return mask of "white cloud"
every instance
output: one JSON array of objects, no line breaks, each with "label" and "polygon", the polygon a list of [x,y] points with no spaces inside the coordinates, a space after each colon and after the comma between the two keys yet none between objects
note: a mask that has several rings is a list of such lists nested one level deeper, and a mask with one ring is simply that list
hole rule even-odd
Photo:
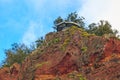
[{"label": "white cloud", "polygon": [[88,22],[89,23],[95,22],[96,23],[100,20],[108,20],[113,27],[115,29],[119,30],[120,33],[120,21],[119,23],[120,19],[120,0],[87,0],[85,1],[83,0],[83,4],[81,10],[80,8],[79,14],[80,16],[84,16]]},{"label": "white cloud", "polygon": [[25,0],[26,4],[27,2],[28,7],[30,7],[36,11],[36,12],[41,13],[45,11],[47,13],[51,13],[47,11],[49,11],[53,12],[51,11],[55,12],[55,10],[59,10],[59,12],[67,9],[69,10],[68,7],[73,6],[74,8],[74,6],[79,4],[81,1],[82,0],[73,0],[75,1],[71,0],[56,0],[58,1],[54,0]]},{"label": "white cloud", "polygon": [[24,33],[22,40],[22,42],[26,44],[27,45],[29,45],[33,42],[41,35],[43,34],[41,34],[43,31],[42,27],[43,29],[42,25],[41,27],[39,23],[32,22],[31,21],[27,31]]},{"label": "white cloud", "polygon": [[[36,11],[40,11],[42,9],[40,8],[44,9],[42,8],[43,6],[45,2],[45,0],[25,0],[25,1],[29,8],[30,7],[32,9],[34,9]],[[46,5],[45,4],[45,6],[46,6]]]}]

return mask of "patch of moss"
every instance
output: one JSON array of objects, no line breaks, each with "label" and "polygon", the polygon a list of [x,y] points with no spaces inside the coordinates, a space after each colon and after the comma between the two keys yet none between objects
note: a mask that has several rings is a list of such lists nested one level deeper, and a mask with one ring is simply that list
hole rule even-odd
[{"label": "patch of moss", "polygon": [[82,31],[82,36],[85,37],[89,37],[91,35],[89,34],[88,33],[84,31],[83,33]]},{"label": "patch of moss", "polygon": [[48,45],[49,46],[53,44],[58,43],[60,40],[60,38],[55,38],[53,39],[47,43]]},{"label": "patch of moss", "polygon": [[86,78],[80,74],[78,73],[71,73],[66,76],[69,78],[71,79],[69,80],[73,79],[71,80],[86,80]]},{"label": "patch of moss", "polygon": [[75,26],[71,26],[70,29],[69,27],[67,31],[71,33],[72,35],[77,31],[83,32],[82,31],[84,30]]},{"label": "patch of moss", "polygon": [[59,77],[57,77],[53,80],[61,80],[61,78]]},{"label": "patch of moss", "polygon": [[75,74],[71,73],[72,74],[68,74],[68,78],[75,78],[77,76]]},{"label": "patch of moss", "polygon": [[69,37],[65,39],[64,43],[63,43],[61,48],[63,49],[61,50],[65,50],[65,49],[69,43],[70,42],[70,38]]},{"label": "patch of moss", "polygon": [[82,31],[82,37],[86,37],[95,36],[95,34],[90,34],[83,30]]},{"label": "patch of moss", "polygon": [[93,36],[93,34],[90,34],[86,32],[86,31],[81,28],[79,28],[75,26],[70,26],[72,27],[68,28],[67,32],[68,30],[72,35],[77,31],[79,31],[81,33],[82,37],[86,37]]},{"label": "patch of moss", "polygon": [[54,40],[53,38],[53,43],[57,43],[61,40],[59,38],[55,38]]},{"label": "patch of moss", "polygon": [[80,79],[78,80],[85,80],[87,79],[80,74],[79,74],[76,76]]},{"label": "patch of moss", "polygon": [[87,51],[87,47],[85,46],[81,48],[82,53],[86,52]]},{"label": "patch of moss", "polygon": [[35,68],[37,68],[41,67],[46,64],[48,64],[48,62],[41,62],[43,63],[39,63],[35,65]]}]

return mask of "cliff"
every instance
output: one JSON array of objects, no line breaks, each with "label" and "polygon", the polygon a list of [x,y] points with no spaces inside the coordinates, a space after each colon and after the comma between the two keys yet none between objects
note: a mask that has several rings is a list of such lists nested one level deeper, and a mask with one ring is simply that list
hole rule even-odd
[{"label": "cliff", "polygon": [[23,61],[22,65],[16,64],[18,63],[15,64],[9,68],[4,68],[0,69],[0,80],[120,80],[120,40],[114,37],[107,37],[107,38],[103,36],[102,37],[89,34],[83,30],[79,28],[75,27],[71,27],[63,31],[57,32],[53,32],[49,33],[46,35],[44,43],[38,48],[34,51]]}]

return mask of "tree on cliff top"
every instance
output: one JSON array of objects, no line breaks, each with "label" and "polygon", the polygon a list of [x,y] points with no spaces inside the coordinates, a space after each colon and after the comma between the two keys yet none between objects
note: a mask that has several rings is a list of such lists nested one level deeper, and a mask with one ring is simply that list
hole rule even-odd
[{"label": "tree on cliff top", "polygon": [[108,21],[100,20],[101,21],[97,24],[93,23],[88,26],[89,29],[86,31],[89,33],[94,34],[98,36],[101,36],[105,34],[114,34],[116,37],[116,34],[119,32],[117,30],[113,30],[112,27]]},{"label": "tree on cliff top", "polygon": [[58,24],[65,21],[68,22],[74,22],[80,25],[81,26],[79,27],[84,29],[85,25],[84,21],[84,17],[79,17],[77,13],[75,12],[73,12],[69,14],[68,15],[66,19],[64,19],[60,16],[56,19],[54,21],[54,27],[53,27],[57,32],[57,28],[58,28],[60,27],[56,26]]},{"label": "tree on cliff top", "polygon": [[85,24],[84,19],[86,18],[82,17],[79,17],[77,13],[75,12],[73,12],[69,14],[68,15],[66,19],[64,19],[61,17],[60,16],[56,19],[55,19],[54,23],[54,27],[53,27],[56,31],[58,27],[59,29],[59,26],[55,26],[58,24],[64,21],[70,22],[74,22],[80,25],[79,29],[80,28],[81,28],[88,32],[88,33],[98,35],[96,36],[101,36],[105,34],[112,34],[116,36],[116,34],[119,32],[117,30],[113,30],[112,27],[109,22],[104,20],[100,20],[100,22],[98,24],[94,23],[90,24],[87,28],[85,28]]}]

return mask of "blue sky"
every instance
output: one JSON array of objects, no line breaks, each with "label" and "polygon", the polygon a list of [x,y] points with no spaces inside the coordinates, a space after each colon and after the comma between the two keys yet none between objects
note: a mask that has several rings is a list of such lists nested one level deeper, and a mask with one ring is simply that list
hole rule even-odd
[{"label": "blue sky", "polygon": [[0,61],[5,59],[4,49],[7,49],[11,47],[11,43],[12,44],[15,42],[20,43],[24,43],[28,45],[32,42],[33,42],[38,38],[45,35],[47,33],[54,30],[53,29],[52,27],[53,25],[53,20],[59,16],[61,16],[60,15],[64,17],[65,16],[69,13],[75,11],[77,11],[81,4],[81,1],[77,0],[74,0],[74,3],[77,3],[73,5],[73,0],[54,0],[49,0],[51,1],[45,0],[0,0]]},{"label": "blue sky", "polygon": [[4,49],[7,49],[11,47],[11,44],[16,43],[14,42],[20,43],[24,43],[27,45],[28,45],[32,42],[33,42],[38,38],[53,30],[52,25],[53,27],[53,22],[58,16],[62,16],[64,19],[67,15],[67,14],[72,12],[77,11],[80,16],[84,16],[85,17],[88,24],[93,22],[97,22],[102,19],[107,20],[113,25],[113,28],[120,30],[119,25],[120,25],[119,20],[120,22],[120,15],[119,17],[120,11],[120,5],[119,7],[120,1],[118,0],[0,0],[0,62],[5,59]]}]

